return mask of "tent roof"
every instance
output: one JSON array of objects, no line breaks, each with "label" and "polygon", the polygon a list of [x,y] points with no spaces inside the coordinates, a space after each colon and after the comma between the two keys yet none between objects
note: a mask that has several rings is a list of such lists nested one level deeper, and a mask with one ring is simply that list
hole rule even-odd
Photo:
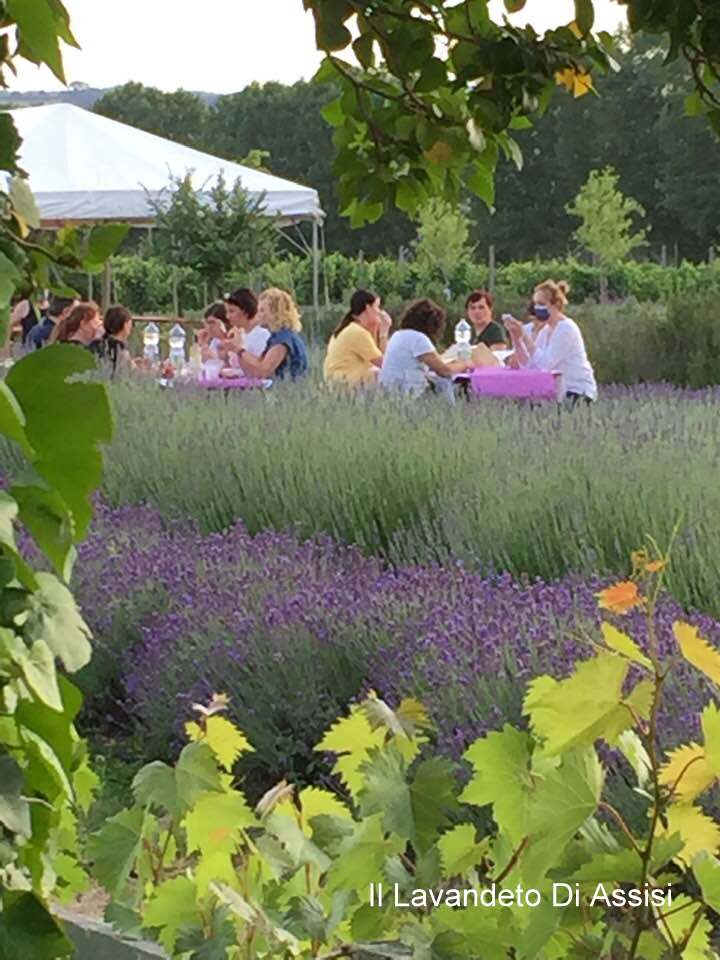
[{"label": "tent roof", "polygon": [[315,190],[178,144],[69,104],[53,104],[10,111],[23,141],[20,154],[20,165],[27,173],[45,224],[115,220],[151,223],[155,213],[148,203],[148,195],[156,200],[170,187],[170,177],[181,178],[190,172],[195,189],[200,192],[222,172],[229,186],[238,181],[253,196],[265,194],[265,210],[286,220],[312,219],[322,216],[318,195]]}]

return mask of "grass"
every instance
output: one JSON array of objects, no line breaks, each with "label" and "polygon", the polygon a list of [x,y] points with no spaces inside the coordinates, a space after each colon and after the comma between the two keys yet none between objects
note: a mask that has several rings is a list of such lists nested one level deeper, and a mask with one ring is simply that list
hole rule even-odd
[{"label": "grass", "polygon": [[222,531],[240,518],[252,534],[268,529],[293,530],[302,538],[323,532],[397,564],[460,562],[478,571],[504,571],[552,579],[570,571],[605,574],[625,569],[629,555],[650,533],[663,544],[679,518],[682,524],[670,588],[684,604],[720,614],[716,582],[720,525],[720,397],[717,393],[687,394],[665,388],[636,388],[607,391],[596,407],[569,412],[497,403],[447,405],[431,400],[409,405],[389,398],[333,394],[313,384],[277,386],[268,394],[206,395],[194,389],[162,391],[149,384],[123,383],[111,388],[118,426],[108,457],[103,491],[111,505],[146,502],[157,506],[165,518],[193,518],[204,531]]}]

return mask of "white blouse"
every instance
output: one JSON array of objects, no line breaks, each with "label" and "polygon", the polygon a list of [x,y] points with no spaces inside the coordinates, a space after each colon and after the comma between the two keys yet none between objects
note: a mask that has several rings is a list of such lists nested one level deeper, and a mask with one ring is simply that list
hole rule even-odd
[{"label": "white blouse", "polygon": [[593,369],[589,361],[581,331],[575,321],[564,316],[554,329],[547,325],[541,329],[536,338],[534,351],[527,364],[529,368],[560,372],[563,377],[563,393],[572,392],[596,400],[598,394],[597,385]]}]

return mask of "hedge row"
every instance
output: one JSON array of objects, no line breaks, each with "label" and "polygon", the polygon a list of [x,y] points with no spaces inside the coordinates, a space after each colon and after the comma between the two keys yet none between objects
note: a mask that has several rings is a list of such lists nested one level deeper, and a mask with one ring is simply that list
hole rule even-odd
[{"label": "hedge row", "polygon": [[[402,262],[389,258],[364,261],[333,253],[326,256],[321,281],[321,297],[332,303],[346,303],[352,290],[363,287],[376,290],[392,307],[420,295],[434,296],[446,302],[463,296],[470,290],[489,285],[488,265],[467,259],[459,261],[447,286],[437,275],[413,262]],[[684,261],[679,267],[665,267],[652,263],[629,262],[611,272],[609,279],[610,298],[617,300],[635,299],[642,302],[661,302],[673,297],[720,295],[720,260],[713,264],[695,264]],[[521,262],[498,266],[495,285],[502,295],[517,298],[527,298],[536,283],[548,277],[570,281],[574,303],[598,300],[600,287],[600,271],[596,268],[571,259]],[[160,260],[133,256],[116,258],[114,262],[115,296],[136,312],[164,312],[172,309],[172,269]],[[312,264],[308,258],[291,257],[258,268],[252,276],[226,277],[226,289],[250,283],[256,287],[276,285],[291,289],[300,303],[312,303]],[[184,313],[199,311],[204,305],[205,289],[202,277],[190,266],[177,270],[179,300]]]}]

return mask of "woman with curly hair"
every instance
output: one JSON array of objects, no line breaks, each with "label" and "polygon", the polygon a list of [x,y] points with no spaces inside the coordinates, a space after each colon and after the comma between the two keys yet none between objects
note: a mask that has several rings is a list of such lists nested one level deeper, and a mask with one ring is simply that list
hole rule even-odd
[{"label": "woman with curly hair", "polygon": [[56,325],[50,338],[50,343],[69,343],[78,345],[94,351],[94,343],[103,335],[103,323],[98,305],[93,302],[82,302],[77,304]]},{"label": "woman with curly hair", "polygon": [[302,326],[298,309],[292,297],[286,291],[271,287],[260,295],[258,303],[258,319],[260,324],[270,331],[270,336],[260,357],[256,357],[243,348],[238,351],[238,363],[243,372],[250,376],[264,378],[298,380],[307,374],[309,365],[307,347],[300,333]]},{"label": "woman with curly hair", "polygon": [[446,311],[430,299],[421,299],[410,305],[400,321],[400,328],[390,339],[379,378],[380,383],[383,387],[418,396],[431,387],[451,387],[453,375],[468,372],[473,366],[472,362],[458,361],[447,363],[437,354],[436,341],[442,336],[447,320]]}]

